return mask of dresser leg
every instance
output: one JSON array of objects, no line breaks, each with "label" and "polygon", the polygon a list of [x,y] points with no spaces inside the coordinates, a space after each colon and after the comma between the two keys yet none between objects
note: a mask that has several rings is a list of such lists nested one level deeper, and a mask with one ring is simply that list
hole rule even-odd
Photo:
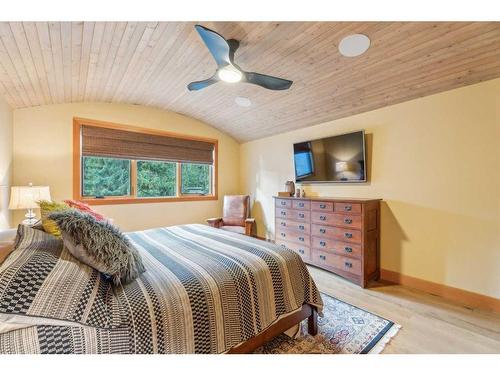
[{"label": "dresser leg", "polygon": [[309,334],[314,336],[316,335],[318,331],[318,327],[317,322],[318,316],[317,309],[314,307],[312,307],[312,312],[310,316],[308,318],[308,332]]}]

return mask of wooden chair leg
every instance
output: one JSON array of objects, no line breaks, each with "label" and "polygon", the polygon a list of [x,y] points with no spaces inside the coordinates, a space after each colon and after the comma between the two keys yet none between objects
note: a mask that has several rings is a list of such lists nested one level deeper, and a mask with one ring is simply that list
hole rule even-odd
[{"label": "wooden chair leg", "polygon": [[311,315],[308,318],[308,332],[309,334],[314,336],[317,334],[318,330],[318,326],[317,322],[318,316],[317,309],[313,307]]}]

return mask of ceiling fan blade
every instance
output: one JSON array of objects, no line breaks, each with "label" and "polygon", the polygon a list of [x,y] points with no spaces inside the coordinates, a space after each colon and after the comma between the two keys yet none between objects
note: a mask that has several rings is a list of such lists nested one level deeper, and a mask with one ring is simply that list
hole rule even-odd
[{"label": "ceiling fan blade", "polygon": [[284,90],[288,89],[292,85],[293,81],[288,80],[280,78],[252,72],[245,72],[244,74],[246,82],[258,85],[265,88],[273,90]]},{"label": "ceiling fan blade", "polygon": [[214,58],[216,62],[219,67],[225,66],[231,64],[230,47],[228,43],[221,35],[216,32],[204,27],[200,25],[194,25],[197,31],[207,47]]},{"label": "ceiling fan blade", "polygon": [[200,90],[220,81],[214,76],[210,78],[205,80],[191,82],[187,87],[189,91],[193,91]]}]

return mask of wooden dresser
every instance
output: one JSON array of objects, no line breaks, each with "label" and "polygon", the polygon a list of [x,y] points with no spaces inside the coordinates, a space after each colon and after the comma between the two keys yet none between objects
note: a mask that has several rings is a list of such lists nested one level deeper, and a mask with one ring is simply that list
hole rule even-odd
[{"label": "wooden dresser", "polygon": [[365,288],[369,280],[378,279],[380,270],[380,199],[329,198],[323,197],[302,198],[275,197],[275,242],[299,253],[305,263],[319,267],[335,273]]}]

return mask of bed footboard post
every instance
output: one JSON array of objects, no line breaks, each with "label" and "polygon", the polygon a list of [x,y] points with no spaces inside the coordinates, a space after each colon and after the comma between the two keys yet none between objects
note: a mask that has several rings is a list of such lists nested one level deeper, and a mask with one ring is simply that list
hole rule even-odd
[{"label": "bed footboard post", "polygon": [[309,334],[314,336],[316,335],[318,331],[318,327],[317,323],[318,315],[317,310],[315,307],[311,306],[311,314],[308,318],[308,332]]}]

